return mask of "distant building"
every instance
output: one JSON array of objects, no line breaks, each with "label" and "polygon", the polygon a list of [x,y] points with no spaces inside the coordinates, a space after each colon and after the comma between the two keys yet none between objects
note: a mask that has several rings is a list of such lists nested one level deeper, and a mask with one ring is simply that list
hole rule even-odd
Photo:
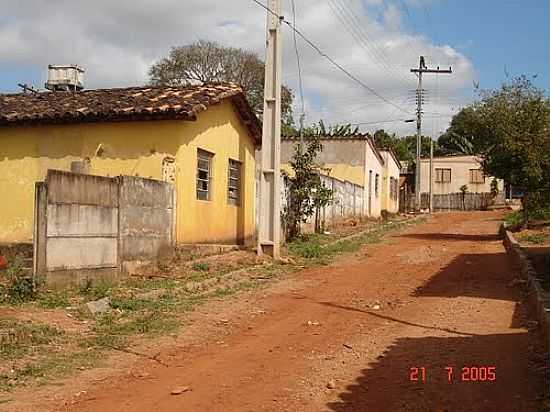
[{"label": "distant building", "polygon": [[[502,180],[485,175],[482,169],[480,158],[472,155],[452,155],[448,156],[433,157],[433,165],[432,186],[434,203],[433,204],[434,210],[460,210],[465,209],[472,210],[485,208],[492,204],[505,202],[504,184]],[[400,179],[400,211],[405,212],[415,210],[415,176],[416,170],[415,165],[409,162],[403,162]],[[421,179],[420,183],[421,201],[421,209],[429,209],[430,169],[430,158],[422,158],[421,163]],[[495,179],[499,193],[495,199],[492,194],[491,185]],[[465,185],[467,196],[463,198],[461,190]]]},{"label": "distant building", "polygon": [[[454,156],[433,157],[433,194],[444,194],[459,193],[461,187],[465,185],[470,193],[487,193],[491,192],[491,183],[494,177],[484,175],[481,165],[481,159],[472,155],[452,155]],[[429,192],[430,161],[428,157],[421,160],[421,192],[425,193]],[[503,182],[498,179],[498,189],[502,192],[504,188]]]}]

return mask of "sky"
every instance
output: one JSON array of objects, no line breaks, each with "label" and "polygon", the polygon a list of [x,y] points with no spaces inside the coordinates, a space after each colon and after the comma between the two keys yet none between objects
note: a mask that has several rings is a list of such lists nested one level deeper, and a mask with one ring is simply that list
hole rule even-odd
[{"label": "sky", "polygon": [[[507,78],[522,74],[533,76],[536,86],[550,90],[550,77],[545,69],[550,64],[550,49],[547,44],[550,28],[546,21],[550,13],[550,2],[541,0],[296,0],[296,27],[309,39],[363,84],[359,84],[337,69],[299,38],[297,42],[301,65],[306,125],[323,120],[327,123],[360,123],[361,130],[371,132],[380,128],[403,135],[415,133],[415,124],[403,121],[414,118],[416,78],[409,68],[418,66],[419,56],[424,54],[428,67],[452,68],[453,74],[425,75],[426,100],[423,133],[435,137],[445,130],[453,114],[476,97],[474,83],[483,89],[497,88]],[[185,45],[203,38],[252,50],[263,58],[265,54],[265,11],[251,0],[0,0],[3,12],[0,22],[0,93],[19,92],[18,83],[26,83],[42,89],[47,78],[47,64],[77,64],[85,68],[85,88],[121,87],[147,84],[149,66],[164,56],[172,46]],[[296,53],[292,31],[283,26],[283,82],[295,91],[295,119],[302,113]],[[283,0],[283,15],[292,22],[291,0]]]}]

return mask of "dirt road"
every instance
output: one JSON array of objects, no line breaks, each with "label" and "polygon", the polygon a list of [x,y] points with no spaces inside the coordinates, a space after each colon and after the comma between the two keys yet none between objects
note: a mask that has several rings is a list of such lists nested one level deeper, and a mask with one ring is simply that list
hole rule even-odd
[{"label": "dirt road", "polygon": [[[304,280],[290,287],[257,292],[240,312],[238,304],[219,315],[219,327],[226,332],[217,340],[163,349],[159,357],[165,365],[143,359],[131,367],[144,373],[139,374],[122,373],[119,377],[98,382],[61,410],[80,411],[369,411],[536,411],[536,389],[529,372],[530,335],[523,325],[524,317],[518,289],[507,286],[517,274],[497,237],[498,213],[441,214],[378,245],[366,247],[355,256],[343,258],[331,266],[306,270],[297,275]],[[172,395],[171,390],[186,385],[190,390],[179,395]],[[411,381],[411,368],[418,368],[418,381]]]}]

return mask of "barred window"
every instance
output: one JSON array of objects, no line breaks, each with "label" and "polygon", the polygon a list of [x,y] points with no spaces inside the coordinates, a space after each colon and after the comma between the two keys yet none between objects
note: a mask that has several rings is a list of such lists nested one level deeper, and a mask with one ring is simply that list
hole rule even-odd
[{"label": "barred window", "polygon": [[451,181],[451,169],[449,168],[437,168],[435,169],[436,173],[436,177],[435,181],[438,183],[450,183]]},{"label": "barred window", "polygon": [[228,176],[228,203],[235,205],[240,205],[241,178],[241,163],[235,160],[229,159]]},{"label": "barred window", "polygon": [[211,200],[211,190],[212,168],[212,162],[213,154],[202,150],[198,148],[197,155],[197,178],[196,195],[198,200]]},{"label": "barred window", "polygon": [[375,179],[375,196],[378,197],[379,195],[379,174],[376,174]]},{"label": "barred window", "polygon": [[481,169],[470,169],[470,183],[475,183],[473,184],[481,183],[485,183],[485,177]]}]

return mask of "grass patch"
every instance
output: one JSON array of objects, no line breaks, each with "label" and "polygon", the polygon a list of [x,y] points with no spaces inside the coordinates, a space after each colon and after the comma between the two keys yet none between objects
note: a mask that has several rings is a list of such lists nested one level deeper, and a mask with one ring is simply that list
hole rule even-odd
[{"label": "grass patch", "polygon": [[324,235],[305,236],[297,240],[288,244],[288,249],[291,254],[302,259],[307,263],[314,264],[328,264],[333,257],[345,253],[352,253],[358,251],[363,245],[368,244],[377,243],[381,241],[384,235],[401,229],[410,224],[425,222],[425,219],[417,219],[413,222],[396,222],[382,224],[362,233],[329,243],[326,239],[331,237]]},{"label": "grass patch", "polygon": [[37,303],[39,307],[47,309],[65,308],[71,305],[70,298],[71,290],[60,290],[58,291],[47,291],[39,293],[37,297]]},{"label": "grass patch", "polygon": [[192,269],[196,271],[203,272],[209,271],[209,265],[205,262],[194,262],[192,265]]},{"label": "grass patch", "polygon": [[300,257],[307,259],[319,258],[323,253],[318,237],[313,239],[301,239],[291,243],[288,246],[289,251],[293,254]]},{"label": "grass patch", "polygon": [[531,233],[529,234],[520,234],[517,236],[519,241],[522,242],[533,244],[542,245],[540,244],[550,243],[550,234],[542,233]]},{"label": "grass patch", "polygon": [[63,377],[77,369],[89,369],[97,366],[104,359],[103,355],[103,350],[92,348],[77,351],[73,349],[63,348],[65,349],[45,354],[38,359],[25,362],[18,366],[14,367],[13,372],[8,375],[0,375],[0,392],[11,392],[16,386],[25,385],[32,381],[38,384],[44,384],[48,382],[52,379]]},{"label": "grass patch", "polygon": [[115,282],[109,280],[101,279],[94,281],[87,279],[85,283],[79,288],[79,294],[89,300],[96,300],[101,299],[110,295],[113,289],[117,286]]},{"label": "grass patch", "polygon": [[64,335],[62,331],[47,325],[6,319],[0,320],[0,359],[5,360],[16,360],[32,352],[38,351],[42,347],[61,341]]}]

